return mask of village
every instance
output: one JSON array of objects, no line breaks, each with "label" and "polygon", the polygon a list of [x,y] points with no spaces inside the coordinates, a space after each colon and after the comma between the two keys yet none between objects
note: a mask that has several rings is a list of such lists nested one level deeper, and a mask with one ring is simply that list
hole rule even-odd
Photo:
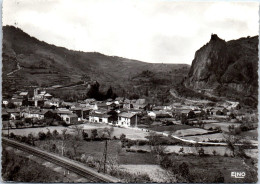
[{"label": "village", "polygon": [[28,92],[24,91],[14,94],[11,100],[3,99],[2,120],[3,118],[3,129],[12,128],[21,128],[42,126],[59,125],[65,126],[83,124],[101,124],[125,128],[129,128],[153,130],[163,132],[169,132],[174,125],[177,127],[181,125],[186,125],[191,127],[186,130],[192,129],[190,131],[180,130],[182,131],[171,132],[179,136],[188,136],[198,135],[205,135],[215,133],[228,132],[232,130],[241,131],[253,130],[257,128],[257,123],[241,123],[245,120],[251,119],[254,115],[252,110],[245,113],[240,110],[240,106],[238,102],[226,102],[221,104],[200,102],[194,103],[187,102],[177,103],[161,106],[157,106],[154,104],[148,104],[145,99],[130,100],[123,97],[118,97],[114,99],[108,99],[105,101],[96,101],[93,97],[83,101],[71,102],[66,102],[59,98],[55,98],[44,89],[36,88],[34,91],[33,96],[29,97]]},{"label": "village", "polygon": [[[240,140],[231,144],[246,144],[247,146],[242,152],[251,158],[257,159],[257,121],[254,110],[249,109],[246,111],[241,109],[240,103],[236,102],[227,101],[219,103],[215,103],[207,101],[178,101],[164,105],[148,104],[145,98],[132,100],[122,97],[117,97],[114,99],[108,99],[104,101],[98,101],[93,98],[88,98],[82,101],[71,102],[67,102],[48,93],[46,89],[40,88],[35,88],[31,97],[28,91],[19,91],[13,95],[11,99],[3,99],[2,103],[2,116],[3,128],[2,132],[3,136],[14,138],[23,142],[31,144],[29,137],[34,137],[33,140],[39,140],[38,143],[32,143],[40,147],[53,153],[53,145],[58,146],[57,150],[61,149],[58,142],[54,142],[52,146],[43,144],[39,141],[47,141],[42,137],[43,133],[47,140],[48,135],[56,134],[62,135],[66,132],[72,135],[82,132],[83,140],[91,141],[83,143],[87,145],[89,155],[83,153],[81,146],[75,147],[76,143],[72,141],[75,145],[65,149],[74,149],[74,156],[68,153],[68,157],[80,160],[84,157],[87,161],[90,157],[98,160],[102,159],[102,155],[104,147],[103,142],[108,139],[113,140],[109,143],[113,150],[109,153],[119,158],[120,168],[134,173],[138,168],[147,175],[147,170],[151,165],[147,159],[140,160],[136,163],[136,158],[141,156],[141,158],[154,151],[153,147],[159,146],[165,154],[190,155],[198,156],[205,155],[231,157],[235,155],[235,151],[229,148],[228,142],[231,135],[239,138]],[[159,142],[150,144],[156,134]],[[151,179],[156,172],[152,171],[149,176]],[[159,180],[153,179],[152,181],[160,182],[169,180]],[[158,164],[156,161],[153,166],[158,169]],[[125,161],[127,154],[128,156],[130,161]],[[96,142],[94,146],[91,142]],[[92,149],[88,146],[92,144]],[[114,153],[116,149],[119,153]],[[133,168],[132,163],[136,164]],[[82,151],[76,151],[77,148]]]}]

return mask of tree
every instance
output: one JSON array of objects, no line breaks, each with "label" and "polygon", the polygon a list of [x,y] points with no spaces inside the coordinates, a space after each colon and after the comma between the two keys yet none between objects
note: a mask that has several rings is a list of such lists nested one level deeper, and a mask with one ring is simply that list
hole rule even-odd
[{"label": "tree", "polygon": [[188,178],[189,174],[189,167],[187,163],[185,162],[183,162],[183,163],[179,165],[179,172],[181,175],[182,176],[185,178]]},{"label": "tree", "polygon": [[78,148],[82,146],[82,142],[79,140],[78,140],[77,136],[74,136],[72,139],[72,147],[74,152],[74,156],[77,156],[77,152]]},{"label": "tree", "polygon": [[84,74],[81,76],[81,80],[85,82],[87,82],[91,80],[92,79],[88,76],[90,75]]},{"label": "tree", "polygon": [[39,140],[45,140],[46,138],[46,134],[43,132],[39,132],[38,134]]},{"label": "tree", "polygon": [[182,115],[181,118],[181,124],[188,124],[188,120],[186,116],[187,115]]},{"label": "tree", "polygon": [[59,135],[59,132],[55,129],[54,131],[53,129],[52,135],[54,139],[57,139]]},{"label": "tree", "polygon": [[149,92],[147,87],[145,91],[145,96],[149,97],[147,96],[149,96]]},{"label": "tree", "polygon": [[88,139],[88,135],[83,129],[82,134],[82,136],[84,140],[87,140]]},{"label": "tree", "polygon": [[162,145],[160,140],[161,138],[161,136],[156,134],[155,132],[150,132],[149,136],[148,140],[149,139],[150,146],[151,148],[151,152],[156,154],[157,158],[160,160],[163,155],[165,154],[166,146],[164,146]]},{"label": "tree", "polygon": [[16,106],[11,102],[10,101],[7,105],[7,108],[12,109],[14,109]]},{"label": "tree", "polygon": [[108,98],[112,98],[113,94],[113,91],[111,85],[107,91],[106,96],[107,100]]},{"label": "tree", "polygon": [[125,134],[121,134],[120,136],[120,140],[123,141],[126,139],[126,135]]},{"label": "tree", "polygon": [[196,117],[196,113],[195,115],[194,111],[190,111],[188,114],[188,119],[192,119]]},{"label": "tree", "polygon": [[101,97],[101,95],[99,91],[99,86],[100,86],[98,82],[95,82],[95,83],[91,85],[91,87],[87,93],[88,98],[96,98],[94,99],[99,100]]},{"label": "tree", "polygon": [[215,177],[214,182],[215,183],[224,183],[225,181],[224,182],[224,177],[222,173],[219,171]]},{"label": "tree", "polygon": [[113,127],[109,129],[109,127],[108,129],[107,127],[103,129],[103,132],[102,137],[105,138],[106,137],[107,138],[111,138],[111,135],[114,129],[113,128]]},{"label": "tree", "polygon": [[200,148],[198,152],[199,156],[204,156],[205,155],[204,150],[202,147],[201,150]]},{"label": "tree", "polygon": [[32,133],[31,133],[29,134],[28,135],[28,141],[29,141],[31,145],[35,146],[35,141],[34,143],[35,139]]},{"label": "tree", "polygon": [[184,147],[180,148],[179,153],[184,153],[184,148],[182,148]]},{"label": "tree", "polygon": [[46,138],[49,139],[53,136],[52,135],[49,129],[48,130],[46,134]]},{"label": "tree", "polygon": [[51,151],[55,153],[57,151],[57,147],[55,143],[53,145],[52,143]]},{"label": "tree", "polygon": [[91,139],[94,140],[98,135],[97,129],[93,129],[92,131],[91,129]]},{"label": "tree", "polygon": [[215,157],[217,153],[216,150],[213,150],[212,152]]},{"label": "tree", "polygon": [[80,140],[81,138],[82,132],[81,134],[82,131],[80,127],[81,126],[74,125],[70,127],[74,130],[74,132],[77,134],[75,136],[77,140]]},{"label": "tree", "polygon": [[241,139],[237,136],[231,135],[226,135],[224,136],[225,140],[226,144],[227,142],[227,147],[231,150],[233,158],[234,157],[236,156],[236,151],[238,150],[238,146],[237,144],[240,140]]}]

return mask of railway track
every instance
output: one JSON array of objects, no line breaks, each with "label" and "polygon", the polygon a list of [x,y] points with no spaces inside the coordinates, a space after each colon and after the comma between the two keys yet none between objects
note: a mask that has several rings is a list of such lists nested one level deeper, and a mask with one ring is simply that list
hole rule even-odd
[{"label": "railway track", "polygon": [[44,151],[38,149],[18,142],[2,137],[2,143],[4,144],[26,152],[34,155],[45,160],[60,166],[69,170],[85,178],[86,178],[91,181],[89,182],[102,183],[116,183],[120,182],[120,180],[111,176],[99,173],[90,168],[77,163],[69,159],[62,157],[56,155],[48,152]]}]

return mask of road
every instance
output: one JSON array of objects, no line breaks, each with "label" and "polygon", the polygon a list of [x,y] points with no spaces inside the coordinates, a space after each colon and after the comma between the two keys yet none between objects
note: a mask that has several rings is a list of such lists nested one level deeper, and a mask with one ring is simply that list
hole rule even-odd
[{"label": "road", "polygon": [[2,137],[2,143],[4,144],[15,148],[29,153],[62,167],[81,176],[86,178],[92,182],[101,183],[113,183],[120,182],[120,180],[111,176],[99,173],[92,169],[74,161],[67,158],[56,155],[39,149],[34,147],[30,146],[11,140],[4,137]]},{"label": "road", "polygon": [[[151,132],[162,135],[164,136],[173,138],[183,142],[192,144],[196,144],[211,146],[228,146],[228,144],[227,143],[223,143],[207,142],[203,142],[197,141],[186,139],[176,136],[172,135],[162,132],[155,131],[141,128],[129,128],[131,129],[136,129],[147,132]],[[251,143],[252,146],[254,146],[258,147],[258,144],[256,143]],[[243,144],[238,144],[240,143],[234,145],[239,146],[245,145]],[[130,127],[126,127],[128,128]]]},{"label": "road", "polygon": [[14,73],[18,72],[21,68],[19,62],[17,62],[17,69],[13,71],[8,73],[7,76],[12,75]]}]

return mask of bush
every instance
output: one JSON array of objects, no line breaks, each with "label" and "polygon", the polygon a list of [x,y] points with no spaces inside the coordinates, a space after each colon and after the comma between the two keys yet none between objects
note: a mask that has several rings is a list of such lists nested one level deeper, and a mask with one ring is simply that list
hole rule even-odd
[{"label": "bush", "polygon": [[126,139],[126,135],[125,134],[121,134],[120,136],[120,140],[123,141]]},{"label": "bush", "polygon": [[183,162],[183,163],[179,165],[179,172],[181,175],[182,176],[185,178],[188,178],[189,174],[189,167],[187,163],[185,162]]},{"label": "bush", "polygon": [[46,138],[46,134],[43,132],[39,132],[38,134],[39,140],[45,140]]},{"label": "bush", "polygon": [[199,156],[204,156],[205,155],[204,150],[202,147],[198,152]]},{"label": "bush", "polygon": [[55,129],[54,131],[53,129],[52,135],[54,138],[58,138],[59,134],[59,132]]},{"label": "bush", "polygon": [[160,161],[160,166],[165,169],[169,169],[169,168],[173,167],[173,163],[171,159],[170,160],[169,156],[165,155],[167,156],[163,156],[163,157]]},{"label": "bush", "polygon": [[143,150],[137,150],[137,153],[147,153],[147,151]]},{"label": "bush", "polygon": [[10,134],[10,138],[16,138],[16,136],[12,131]]}]

